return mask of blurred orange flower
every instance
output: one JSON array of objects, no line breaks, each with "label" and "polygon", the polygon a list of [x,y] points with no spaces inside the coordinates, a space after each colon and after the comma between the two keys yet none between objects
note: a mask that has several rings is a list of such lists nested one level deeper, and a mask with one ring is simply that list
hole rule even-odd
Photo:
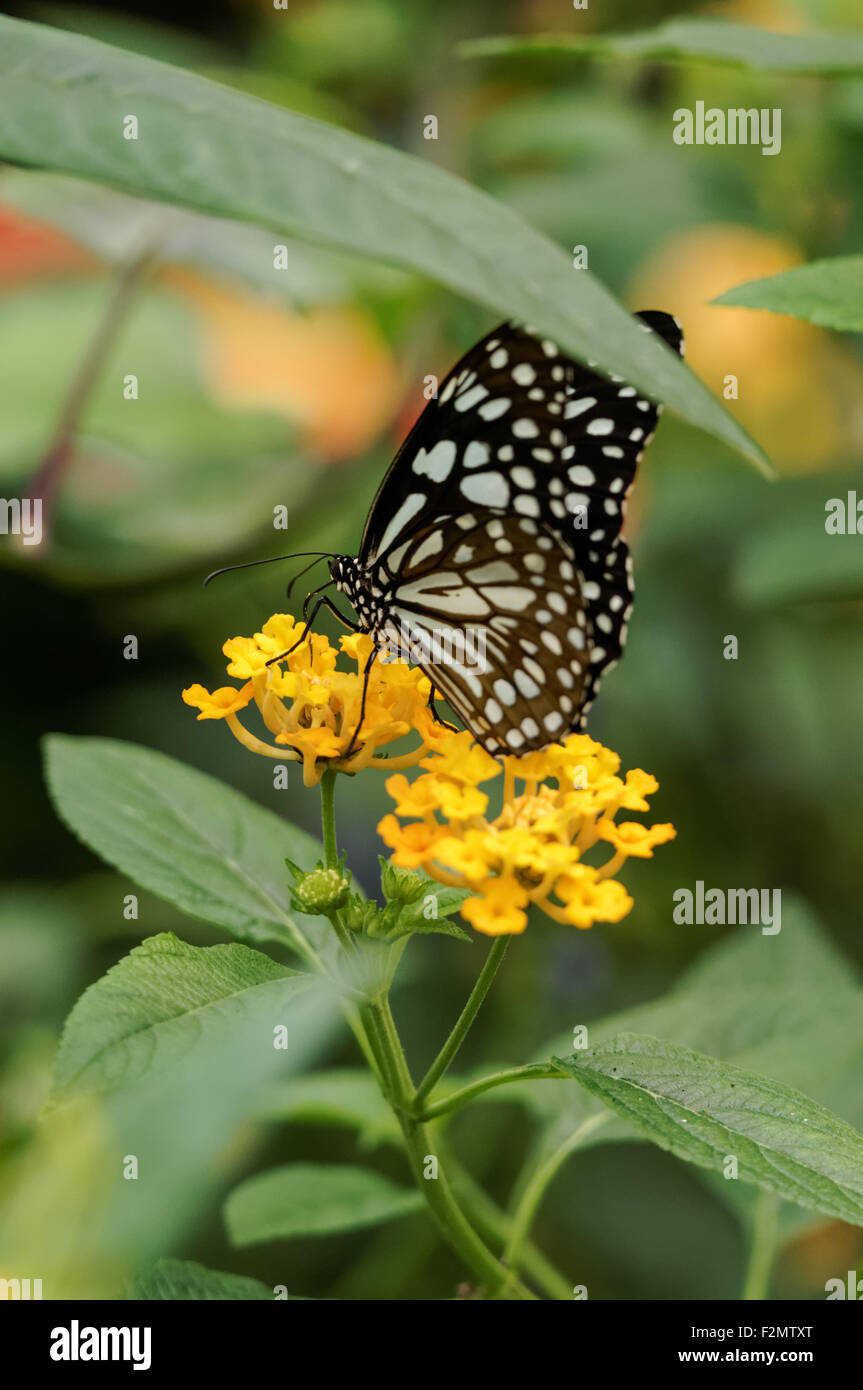
[{"label": "blurred orange flower", "polygon": [[629,286],[627,296],[631,303],[671,304],[685,326],[688,363],[716,395],[724,396],[727,377],[737,379],[738,398],[724,397],[727,406],[756,438],[779,468],[790,471],[815,469],[828,464],[852,444],[859,430],[857,401],[863,389],[863,371],[823,330],[793,317],[710,303],[716,296],[739,284],[778,273],[802,263],[802,254],[792,241],[733,224],[714,224],[672,237],[642,265]]},{"label": "blurred orange flower", "polygon": [[273,299],[231,289],[182,268],[169,268],[162,273],[162,281],[182,293],[193,304],[201,320],[204,369],[211,390],[222,403],[241,409],[260,409],[283,415],[297,427],[308,450],[326,459],[348,458],[364,452],[384,429],[397,402],[399,382],[392,355],[369,315],[353,307],[325,305],[299,311]]}]

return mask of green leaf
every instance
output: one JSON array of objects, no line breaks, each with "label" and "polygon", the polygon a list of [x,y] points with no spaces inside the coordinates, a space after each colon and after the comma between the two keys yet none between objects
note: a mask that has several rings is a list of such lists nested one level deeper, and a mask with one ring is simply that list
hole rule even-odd
[{"label": "green leaf", "polygon": [[795,316],[826,328],[847,331],[863,331],[863,256],[852,255],[817,261],[764,278],[732,287],[711,302],[717,305],[739,306]]},{"label": "green leaf", "polygon": [[164,1300],[177,1301],[273,1301],[273,1291],[261,1282],[253,1278],[210,1270],[193,1261],[165,1257],[137,1272],[130,1282],[126,1295],[127,1300],[154,1301]]},{"label": "green leaf", "polygon": [[52,735],[45,740],[46,779],[56,810],[68,828],[96,853],[144,887],[169,900],[189,914],[223,926],[240,939],[295,945],[298,928],[284,906],[289,886],[283,860],[288,856],[311,863],[323,854],[317,841],[217,780],[157,752],[118,740]]},{"label": "green leaf", "polygon": [[[228,278],[293,305],[310,306],[328,302],[340,304],[361,290],[368,294],[401,285],[407,279],[398,272],[324,252],[301,242],[289,243],[290,276],[273,267],[273,238],[262,228],[174,208],[160,238],[160,259],[173,265],[189,265],[208,274]],[[160,205],[66,176],[5,168],[0,179],[1,200],[28,215],[52,223],[102,259],[122,266],[138,254],[156,215],[166,216]],[[158,364],[147,365],[147,398]],[[217,412],[221,429],[230,421],[230,411]]]},{"label": "green leaf", "polygon": [[785,34],[718,20],[686,16],[665,21],[652,29],[619,34],[539,35],[535,37],[505,36],[484,38],[463,43],[459,51],[464,57],[523,56],[546,55],[579,58],[626,58],[687,63],[697,59],[709,64],[780,73],[854,75],[863,72],[863,37],[858,33],[827,33]]},{"label": "green leaf", "polygon": [[628,1120],[641,1135],[683,1159],[720,1173],[728,1155],[737,1157],[740,1180],[756,1184],[790,1201],[857,1225],[863,1225],[863,1135],[796,1089],[671,1043],[635,1034],[621,1034],[610,1042],[565,1059],[553,1059],[593,1095]]},{"label": "green leaf", "polygon": [[857,988],[842,993],[820,1008],[804,1028],[767,1036],[755,1046],[745,1049],[735,1057],[735,1064],[799,1088],[857,1128],[863,1130],[863,1087],[859,1084],[863,1070],[863,990]]},{"label": "green leaf", "polygon": [[[779,935],[767,936],[745,926],[701,954],[665,996],[590,1024],[589,1043],[602,1046],[622,1032],[649,1034],[722,1058],[730,1058],[806,1089],[856,1123],[856,1113],[850,1113],[844,1099],[855,1078],[845,1062],[850,1040],[839,1051],[815,1046],[824,1018],[842,1016],[849,1025],[847,1010],[858,997],[859,985],[855,972],[801,902],[787,895]],[[583,1130],[579,1147],[637,1139],[637,1131],[619,1114],[604,1113],[596,1097],[580,1092],[573,1095],[556,1082],[538,1085],[519,1082],[505,1088],[510,1099],[521,1099],[545,1126],[540,1152],[552,1151],[579,1128]],[[774,1073],[767,1060],[756,1067],[757,1049],[772,1042],[776,1053],[786,1056],[787,1070]],[[566,1052],[572,1045],[571,1036],[562,1035],[545,1045],[540,1054],[546,1058]],[[817,1087],[813,1071],[815,1056],[820,1060]],[[863,1016],[854,1034],[863,1041]],[[809,1062],[802,1061],[812,1038]],[[796,1075],[794,1058],[801,1062]]]},{"label": "green leaf", "polygon": [[230,1195],[225,1205],[225,1219],[230,1239],[235,1246],[246,1246],[279,1239],[336,1233],[377,1225],[414,1212],[422,1206],[420,1194],[396,1185],[377,1173],[350,1166],[292,1164],[257,1175],[240,1184]]},{"label": "green leaf", "polygon": [[[180,70],[58,30],[0,16],[0,76],[5,88],[0,120],[0,156],[12,163],[67,173],[153,199],[266,226],[278,233],[420,272],[505,316],[526,319],[581,361],[592,359],[603,369],[617,373],[767,469],[764,454],[706,387],[653,335],[648,335],[586,270],[573,271],[569,257],[509,209],[434,164],[274,106]],[[123,139],[123,119],[132,110],[139,122],[138,140]]]},{"label": "green leaf", "polygon": [[399,1142],[401,1132],[392,1110],[383,1098],[376,1080],[367,1070],[345,1068],[293,1077],[274,1086],[262,1098],[258,1113],[262,1119],[343,1127],[357,1130],[362,1143],[372,1147],[382,1142]]},{"label": "green leaf", "polygon": [[[753,927],[743,927],[698,956],[665,996],[604,1018],[589,1026],[589,1042],[602,1044],[620,1032],[646,1033],[724,1058],[733,1057],[774,1037],[800,1038],[842,1000],[855,996],[860,985],[856,973],[801,902],[786,894],[780,934],[768,937]],[[569,1050],[572,1040],[561,1036],[545,1046],[544,1056]]]},{"label": "green leaf", "polygon": [[[735,595],[747,606],[760,610],[804,603],[838,601],[863,597],[863,546],[857,533],[857,496],[863,501],[863,488],[848,506],[848,494],[824,487],[820,498],[814,501],[808,515],[789,515],[783,511],[768,518],[758,532],[742,548],[733,577]],[[825,529],[826,503],[838,497],[845,510],[845,523],[848,534],[830,534]]]},{"label": "green leaf", "polygon": [[146,939],[83,993],[66,1021],[57,1057],[52,1099],[59,1102],[79,1093],[115,1090],[170,1067],[197,1048],[211,1049],[248,1017],[259,1020],[262,1047],[273,1048],[273,1026],[285,1023],[285,1006],[312,983],[310,977],[296,974],[259,952],[238,944],[193,947],[168,932]]},{"label": "green leaf", "polygon": [[[423,896],[414,901],[401,904],[394,929],[386,934],[389,941],[413,934],[445,934],[470,943],[475,939],[460,923],[449,920],[450,915],[458,911],[469,894],[466,890],[438,884],[429,879],[423,890]],[[430,896],[435,900],[437,916],[426,917],[426,900]]]}]

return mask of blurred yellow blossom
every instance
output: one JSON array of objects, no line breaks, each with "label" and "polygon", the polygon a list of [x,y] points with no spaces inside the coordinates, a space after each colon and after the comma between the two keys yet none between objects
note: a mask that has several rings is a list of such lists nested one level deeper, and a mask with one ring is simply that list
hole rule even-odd
[{"label": "blurred yellow blossom", "polygon": [[[649,825],[613,819],[619,810],[648,810],[646,796],[658,790],[656,779],[637,768],[620,777],[618,756],[582,733],[570,735],[564,742],[521,757],[504,757],[499,763],[474,744],[468,732],[448,734],[421,764],[426,771],[411,783],[402,774],[389,777],[386,788],[396,804],[396,814],[387,814],[377,827],[398,866],[423,869],[439,882],[472,890],[461,909],[463,918],[486,935],[521,933],[527,924],[527,908],[532,901],[556,921],[585,929],[597,921],[618,921],[629,912],[633,900],[613,876],[628,857],[651,857],[655,847],[675,837],[670,824]],[[503,773],[502,807],[495,817],[488,817],[489,795],[478,787]],[[614,852],[601,863],[587,864],[583,857],[596,846],[606,844]]]}]

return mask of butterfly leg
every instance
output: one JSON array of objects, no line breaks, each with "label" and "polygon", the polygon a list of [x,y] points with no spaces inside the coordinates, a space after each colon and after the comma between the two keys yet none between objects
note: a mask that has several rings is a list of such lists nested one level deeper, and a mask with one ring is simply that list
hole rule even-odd
[{"label": "butterfly leg", "polygon": [[317,614],[322,607],[326,607],[340,620],[343,625],[353,631],[361,631],[360,627],[338,611],[327,594],[319,597],[312,610],[310,616],[307,611],[309,600],[314,595],[309,595],[303,605],[303,615],[304,629],[300,638],[293,644],[291,648],[268,660],[265,664],[269,666],[283,660],[301,645],[306,639]]},{"label": "butterfly leg", "polygon": [[439,723],[452,732],[460,732],[456,726],[441,718],[435,707],[435,700],[436,688],[432,682],[427,704],[430,711],[435,722]]},{"label": "butterfly leg", "polygon": [[340,760],[344,761],[351,756],[364,721],[367,696],[371,670],[373,664],[378,654],[374,647],[367,661],[363,673],[363,686],[361,699],[360,718],[347,747],[340,756]]}]

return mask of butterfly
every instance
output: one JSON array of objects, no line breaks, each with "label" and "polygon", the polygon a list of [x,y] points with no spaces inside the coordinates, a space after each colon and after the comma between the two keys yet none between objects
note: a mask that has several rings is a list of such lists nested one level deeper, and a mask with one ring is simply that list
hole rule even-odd
[{"label": "butterfly", "polygon": [[[372,502],[357,556],[333,556],[329,580],[353,604],[359,629],[373,638],[372,660],[382,653],[409,653],[432,682],[431,708],[436,688],[482,747],[495,756],[538,750],[582,728],[603,676],[622,654],[633,600],[632,562],[621,532],[626,500],[644,450],[656,428],[660,407],[617,376],[605,377],[565,356],[556,344],[517,322],[505,322],[480,340],[447,375],[399,449]],[[683,336],[679,320],[663,312],[647,311],[637,315],[644,331],[655,333],[682,356]]]}]

